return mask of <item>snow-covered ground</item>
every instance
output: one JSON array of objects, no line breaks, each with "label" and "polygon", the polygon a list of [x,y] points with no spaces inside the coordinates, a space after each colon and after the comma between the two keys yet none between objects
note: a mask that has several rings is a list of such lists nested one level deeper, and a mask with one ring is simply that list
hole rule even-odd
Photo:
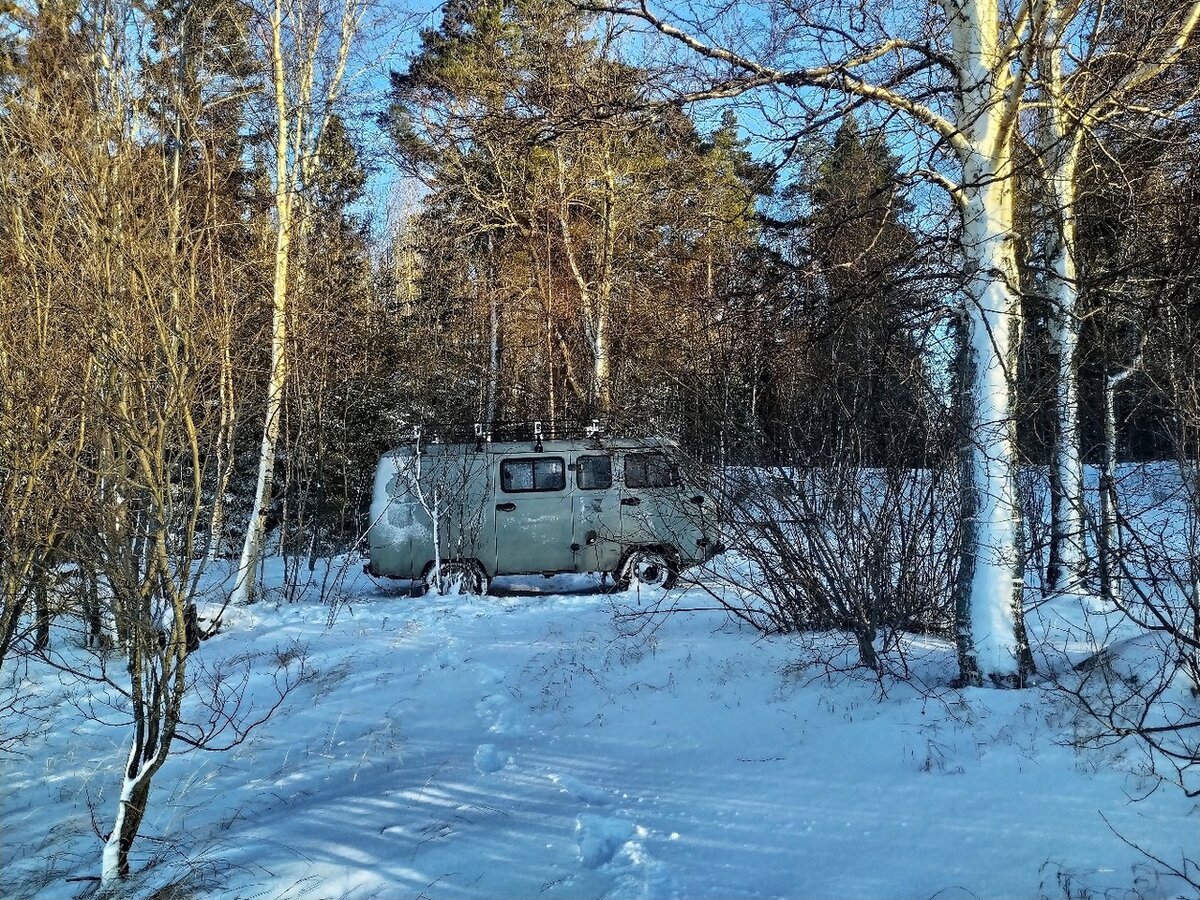
[{"label": "snow-covered ground", "polygon": [[[811,667],[815,639],[763,639],[714,610],[638,615],[656,606],[711,607],[706,593],[681,588],[664,595],[606,594],[586,578],[500,582],[503,597],[413,599],[356,575],[344,583],[337,616],[314,598],[295,603],[264,602],[228,613],[222,632],[203,644],[192,663],[208,673],[249,671],[247,698],[262,706],[272,699],[279,665],[302,680],[271,720],[227,753],[181,753],[158,774],[135,860],[134,896],[148,896],[174,882],[191,889],[166,896],[250,898],[877,898],[1178,897],[1191,890],[1125,843],[1137,844],[1171,863],[1197,853],[1195,802],[1147,778],[1131,748],[1077,752],[1072,709],[1051,689],[954,691],[952,647],[915,638],[908,649],[914,682],[885,682]],[[32,673],[52,713],[48,727],[0,766],[0,896],[75,897],[93,892],[99,867],[100,831],[108,828],[129,736],[117,710],[46,668]],[[1074,614],[1046,606],[1030,618],[1036,633],[1063,636]]]}]

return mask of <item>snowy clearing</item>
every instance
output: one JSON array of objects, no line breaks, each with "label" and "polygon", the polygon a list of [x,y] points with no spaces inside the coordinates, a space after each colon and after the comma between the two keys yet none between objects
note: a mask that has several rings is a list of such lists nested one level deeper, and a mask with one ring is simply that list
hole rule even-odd
[{"label": "snowy clearing", "polygon": [[[1175,864],[1196,848],[1192,800],[1145,777],[1131,748],[1081,753],[1069,746],[1074,730],[1071,708],[1052,690],[952,690],[953,647],[915,638],[909,650],[914,683],[886,682],[811,668],[814,646],[834,654],[835,636],[763,640],[717,611],[629,617],[654,605],[710,607],[703,591],[680,588],[665,595],[605,594],[588,578],[501,580],[502,597],[414,599],[355,575],[335,621],[320,602],[261,603],[234,611],[194,658],[211,672],[228,660],[249,659],[249,693],[261,706],[274,698],[273,674],[281,662],[306,679],[266,725],[228,753],[189,752],[174,757],[156,779],[142,836],[134,846],[132,896],[146,896],[177,882],[194,896],[240,898],[532,898],[1177,897],[1189,890],[1121,840],[1131,841]],[[91,823],[107,829],[129,738],[113,698],[66,691],[52,670],[32,673],[53,714],[52,725],[1,765],[4,788],[1,893],[6,897],[75,897],[92,893],[97,872],[102,844]],[[1043,606],[1031,627],[1061,642],[1071,610]],[[270,561],[267,584],[280,583],[278,560]]]}]

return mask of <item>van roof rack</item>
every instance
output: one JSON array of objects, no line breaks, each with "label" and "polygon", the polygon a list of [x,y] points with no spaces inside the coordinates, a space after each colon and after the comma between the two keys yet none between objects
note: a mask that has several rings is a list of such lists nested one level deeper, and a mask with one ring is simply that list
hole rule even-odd
[{"label": "van roof rack", "polygon": [[491,442],[531,442],[536,448],[544,442],[552,440],[597,440],[609,435],[609,429],[601,419],[593,418],[586,422],[571,420],[551,423],[545,420],[498,420],[490,422],[481,421],[472,423],[423,421],[419,424],[414,423],[409,434],[400,443],[473,443],[478,451]]}]

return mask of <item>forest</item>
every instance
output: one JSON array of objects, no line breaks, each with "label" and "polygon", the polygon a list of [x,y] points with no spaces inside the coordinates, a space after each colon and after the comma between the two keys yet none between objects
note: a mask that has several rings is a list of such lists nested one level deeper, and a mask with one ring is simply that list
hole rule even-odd
[{"label": "forest", "polygon": [[[1116,747],[1139,758],[1151,788],[1194,803],[1200,784],[1200,0],[736,0],[730,3],[602,0],[447,0],[439,6],[368,0],[0,0],[0,765],[12,765],[0,806],[24,809],[19,777],[45,735],[65,728],[61,704],[109,728],[106,799],[87,802],[91,849],[45,869],[61,896],[186,896],[146,888],[145,826],[181,752],[246,748],[319,679],[299,648],[205,660],[205,651],[270,606],[316,605],[329,628],[372,587],[360,575],[380,454],[411,441],[523,440],[601,433],[670,443],[676,464],[720,503],[725,552],[629,620],[709,606],[745,632],[738,652],[753,658],[763,640],[802,640],[804,664],[867,684],[877,697],[926,681],[916,645],[945,650],[934,682],[968,696],[1046,691],[1071,710],[1077,752]],[[1197,896],[1200,865],[1187,843],[1172,863],[1141,850],[1171,886],[1135,896]],[[584,868],[610,866],[628,828],[579,819]],[[586,881],[560,896],[719,896],[691,885],[663,888],[640,868],[639,895]],[[380,896],[523,896],[527,886],[460,893],[383,880]],[[790,896],[880,895],[824,881]],[[1048,636],[1049,611],[1070,608],[1071,635]],[[1060,877],[1048,896],[1101,897]],[[20,853],[0,835],[0,861],[7,870]]]}]

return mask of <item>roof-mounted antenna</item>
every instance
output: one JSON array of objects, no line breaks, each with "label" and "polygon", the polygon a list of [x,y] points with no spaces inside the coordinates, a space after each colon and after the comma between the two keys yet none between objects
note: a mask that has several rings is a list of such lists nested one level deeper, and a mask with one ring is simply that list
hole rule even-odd
[{"label": "roof-mounted antenna", "polygon": [[534,436],[534,450],[539,453],[543,451],[543,438],[542,421],[535,421],[533,426]]}]

